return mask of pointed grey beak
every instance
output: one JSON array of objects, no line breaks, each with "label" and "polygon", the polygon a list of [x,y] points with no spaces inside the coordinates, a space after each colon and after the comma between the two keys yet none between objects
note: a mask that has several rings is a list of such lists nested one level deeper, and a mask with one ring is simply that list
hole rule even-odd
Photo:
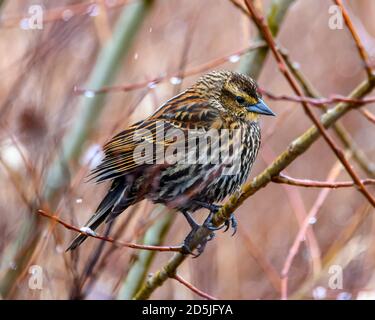
[{"label": "pointed grey beak", "polygon": [[252,112],[260,114],[274,116],[276,115],[265,103],[262,99],[259,99],[258,103],[252,105],[248,105],[246,108],[249,112]]}]

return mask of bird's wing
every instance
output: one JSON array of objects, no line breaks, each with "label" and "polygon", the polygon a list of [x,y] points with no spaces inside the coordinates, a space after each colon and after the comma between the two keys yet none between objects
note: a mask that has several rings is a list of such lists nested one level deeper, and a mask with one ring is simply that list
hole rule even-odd
[{"label": "bird's wing", "polygon": [[[104,181],[125,175],[139,168],[155,163],[159,155],[155,150],[159,150],[158,146],[165,150],[170,144],[174,143],[174,139],[165,134],[171,129],[180,129],[186,136],[187,130],[199,133],[203,133],[213,128],[220,128],[223,123],[218,109],[213,107],[205,100],[199,99],[195,97],[184,97],[184,95],[179,95],[169,101],[155,112],[153,115],[141,122],[137,123],[114,137],[104,146],[105,157],[102,162],[92,173],[93,178],[98,182]],[[140,151],[150,147],[152,151],[146,154],[142,154],[142,162],[137,157]]]}]

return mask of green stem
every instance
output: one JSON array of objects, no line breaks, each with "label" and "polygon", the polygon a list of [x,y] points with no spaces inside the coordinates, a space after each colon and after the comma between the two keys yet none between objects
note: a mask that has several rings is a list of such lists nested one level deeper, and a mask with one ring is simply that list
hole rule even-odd
[{"label": "green stem", "polygon": [[[154,251],[141,250],[138,253],[136,262],[132,266],[124,282],[121,287],[117,296],[117,300],[127,300],[132,299],[141,286],[147,276],[148,270],[156,252]],[[166,210],[164,206],[159,205],[154,211],[151,215],[157,214],[155,211],[166,211],[147,231],[144,237],[143,244],[148,245],[161,245],[173,220],[174,216],[173,210]]]}]

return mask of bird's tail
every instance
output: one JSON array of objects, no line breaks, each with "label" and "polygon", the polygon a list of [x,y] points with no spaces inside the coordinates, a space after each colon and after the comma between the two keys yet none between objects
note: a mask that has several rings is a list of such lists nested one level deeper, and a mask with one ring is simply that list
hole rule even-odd
[{"label": "bird's tail", "polygon": [[[94,215],[89,219],[85,225],[85,227],[89,228],[93,231],[97,229],[105,220],[109,221],[123,211],[130,205],[129,201],[126,201],[126,190],[130,187],[126,185],[122,179],[114,180],[110,189],[104,198],[99,205]],[[88,236],[80,234],[74,238],[74,239],[66,250],[67,251],[76,249],[80,245],[85,241]]]}]

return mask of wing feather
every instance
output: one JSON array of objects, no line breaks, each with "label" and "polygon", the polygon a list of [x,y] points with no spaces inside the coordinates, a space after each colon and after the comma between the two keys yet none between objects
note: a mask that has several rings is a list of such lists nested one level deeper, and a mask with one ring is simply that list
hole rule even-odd
[{"label": "wing feather", "polygon": [[164,134],[170,129],[174,128],[182,130],[186,138],[188,129],[198,133],[203,133],[215,127],[220,127],[224,124],[218,109],[212,106],[206,101],[193,96],[188,91],[173,98],[160,108],[151,116],[143,121],[137,123],[113,137],[109,142],[104,145],[104,149],[105,157],[101,163],[90,175],[92,179],[100,182],[122,176],[148,165],[156,162],[157,153],[153,152],[147,157],[142,157],[142,162],[136,161],[134,153],[137,147],[142,146],[150,147],[153,151],[156,144],[162,145],[164,151],[170,145],[175,141],[172,139],[168,139],[165,135],[163,139],[157,139],[159,133],[162,128]]}]

